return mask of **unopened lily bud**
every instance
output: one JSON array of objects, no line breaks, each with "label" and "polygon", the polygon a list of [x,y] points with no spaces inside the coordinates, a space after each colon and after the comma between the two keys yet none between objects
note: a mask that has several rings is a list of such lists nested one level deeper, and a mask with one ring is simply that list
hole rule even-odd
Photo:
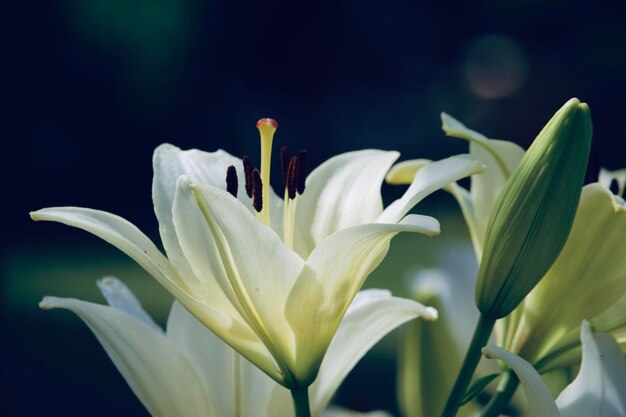
[{"label": "unopened lily bud", "polygon": [[535,286],[554,262],[563,247],[571,228],[580,196],[587,164],[592,134],[592,124],[588,106],[575,98],[570,100],[556,113],[539,134],[507,182],[496,202],[487,227],[485,244],[476,289],[476,302],[481,313],[492,318],[500,318],[509,314]]}]

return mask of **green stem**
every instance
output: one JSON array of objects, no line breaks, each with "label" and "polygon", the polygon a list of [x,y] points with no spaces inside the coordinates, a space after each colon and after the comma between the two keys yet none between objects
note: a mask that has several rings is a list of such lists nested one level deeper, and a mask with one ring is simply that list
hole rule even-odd
[{"label": "green stem", "polygon": [[476,368],[481,358],[481,349],[486,345],[491,334],[496,320],[481,314],[475,329],[474,333],[464,360],[454,385],[450,393],[443,411],[440,417],[455,417],[460,407],[460,403],[466,392]]},{"label": "green stem", "polygon": [[296,417],[311,417],[309,401],[308,394],[308,387],[303,388],[295,388],[291,389],[291,393]]},{"label": "green stem", "polygon": [[497,388],[496,392],[489,402],[483,410],[481,417],[497,417],[505,410],[516,390],[519,384],[519,380],[513,371],[508,371],[502,378]]}]

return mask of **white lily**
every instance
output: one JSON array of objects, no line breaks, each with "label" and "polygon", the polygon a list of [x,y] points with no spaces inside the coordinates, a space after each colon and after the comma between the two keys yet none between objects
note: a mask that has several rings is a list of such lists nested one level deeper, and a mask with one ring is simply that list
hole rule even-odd
[{"label": "white lily", "polygon": [[[152,416],[220,417],[224,416],[259,417],[290,417],[294,415],[289,392],[268,377],[213,334],[175,301],[170,313],[165,333],[144,311],[136,298],[122,282],[110,276],[99,281],[98,285],[109,306],[68,298],[45,297],[39,305],[44,309],[63,308],[73,311],[88,325],[133,391]],[[362,414],[334,409],[323,413],[332,396],[348,373],[366,352],[386,334],[403,323],[421,315],[427,319],[435,319],[436,311],[413,301],[394,297],[387,291],[371,289],[358,293],[345,315],[321,365],[318,379],[311,387],[312,416],[356,416]],[[386,414],[373,413],[364,415],[377,416]]]},{"label": "white lily", "polygon": [[[269,186],[269,158],[276,122],[264,118],[258,124],[262,140],[261,172],[254,175],[252,201],[236,187],[235,171],[241,179],[249,174],[240,161],[225,152],[182,151],[170,145],[158,147],[154,156],[153,200],[167,257],[142,233],[128,221],[109,213],[90,209],[71,207],[48,208],[32,213],[32,219],[56,221],[87,230],[119,248],[136,261],[170,292],[204,325],[279,383],[292,389],[304,389],[315,379],[325,353],[350,303],[368,275],[383,259],[394,235],[407,231],[436,236],[440,226],[433,217],[406,214],[423,198],[441,187],[482,170],[481,164],[463,155],[426,165],[416,176],[404,196],[383,210],[379,189],[386,172],[399,153],[373,150],[347,153],[334,157],[313,171],[306,181],[307,192],[300,195],[287,186],[285,203],[276,197]],[[224,191],[226,171],[230,174],[229,192]],[[253,205],[260,211],[255,215],[251,209]]]},{"label": "white lily", "polygon": [[515,372],[525,393],[530,415],[538,417],[626,417],[626,361],[617,343],[610,335],[601,333],[594,334],[588,322],[583,322],[581,329],[581,339],[583,354],[580,370],[575,380],[554,401],[548,388],[535,368],[522,358],[498,347],[490,346],[483,349],[485,357],[502,360]]}]

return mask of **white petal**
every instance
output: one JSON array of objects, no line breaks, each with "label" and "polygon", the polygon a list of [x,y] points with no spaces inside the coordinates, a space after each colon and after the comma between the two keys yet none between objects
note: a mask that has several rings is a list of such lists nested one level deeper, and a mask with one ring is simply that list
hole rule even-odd
[{"label": "white petal", "polygon": [[296,221],[300,230],[299,244],[304,246],[297,249],[305,258],[321,240],[338,230],[349,226],[372,222],[379,216],[383,208],[380,188],[386,173],[399,155],[396,151],[363,150],[341,154],[329,159],[313,171],[307,179],[305,193],[299,197]]},{"label": "white petal", "polygon": [[403,217],[420,201],[427,196],[435,191],[444,187],[449,184],[467,176],[482,172],[483,168],[482,164],[464,155],[459,155],[431,163],[418,170],[411,184],[403,196],[386,208],[378,218],[376,222],[385,223],[394,223],[399,221]]},{"label": "white petal", "polygon": [[[281,352],[274,356],[277,360],[294,358],[293,334],[285,318],[284,310],[289,292],[304,265],[304,261],[294,252],[288,249],[274,231],[266,227],[259,221],[237,200],[229,194],[214,187],[206,185],[194,185],[192,189],[211,232],[211,236],[219,257],[213,252],[206,253],[212,262],[221,262],[238,301],[246,313],[246,319],[271,352]],[[191,237],[185,233],[179,233],[180,242]],[[196,241],[191,241],[190,249]]]},{"label": "white petal", "polygon": [[230,316],[238,320],[243,321],[242,315],[246,316],[234,292],[224,267],[224,262],[221,258],[218,247],[206,219],[199,206],[189,181],[186,177],[181,177],[178,182],[176,194],[172,209],[174,225],[177,239],[185,257],[189,263],[196,281],[187,283],[199,297],[209,305],[215,306]]},{"label": "white petal", "polygon": [[152,194],[155,212],[159,222],[161,238],[168,257],[182,275],[192,278],[193,273],[178,244],[172,219],[172,209],[176,188],[176,181],[181,175],[185,175],[194,182],[210,184],[225,189],[225,181],[227,166],[234,165],[238,171],[238,178],[243,179],[242,164],[240,160],[221,150],[211,153],[200,151],[195,149],[183,151],[173,145],[163,144],[156,148],[153,155],[153,174]]},{"label": "white petal", "polygon": [[311,387],[310,396],[312,414],[318,414],[327,406],[332,396],[346,376],[371,347],[383,337],[400,325],[421,315],[426,319],[433,320],[437,317],[437,311],[411,300],[393,297],[389,291],[384,290],[370,289],[358,293],[339,326],[322,362],[317,379]]},{"label": "white petal", "polygon": [[593,334],[587,321],[582,324],[581,337],[583,348],[583,356],[580,370],[576,379],[558,396],[557,403],[563,417],[613,417],[626,416],[626,364],[623,354],[615,340],[607,334]]},{"label": "white petal", "polygon": [[178,291],[175,282],[179,281],[177,273],[171,265],[168,259],[164,257],[152,242],[136,227],[125,219],[107,212],[85,208],[71,207],[57,207],[44,209],[31,213],[31,218],[35,220],[54,221],[85,230],[97,236],[113,245],[131,257],[162,285],[175,295]]},{"label": "white petal", "polygon": [[98,287],[110,306],[126,313],[142,321],[157,331],[162,332],[162,330],[145,311],[136,297],[123,282],[114,277],[106,277],[96,282]]},{"label": "white petal", "polygon": [[390,169],[385,178],[385,181],[390,184],[399,185],[407,185],[411,184],[417,171],[423,167],[433,162],[432,160],[424,159],[416,159],[399,162]]},{"label": "white petal", "polygon": [[323,240],[311,254],[304,269],[290,295],[285,313],[296,334],[298,354],[298,370],[301,378],[312,377],[311,372],[315,372],[330,341],[344,313],[367,277],[381,262],[388,250],[390,240],[398,233],[405,231],[437,233],[430,227],[439,226],[437,222],[423,216],[407,216],[406,221],[399,224],[383,224],[377,223],[354,226],[339,231]]},{"label": "white petal", "polygon": [[161,333],[132,316],[117,309],[74,299],[50,297],[45,297],[40,304],[42,309],[63,308],[73,311],[89,326],[133,391],[152,415],[156,417],[185,416],[195,416],[200,417],[215,416],[206,388],[183,353]]},{"label": "white petal", "polygon": [[624,192],[626,189],[626,169],[623,169],[615,171],[610,171],[606,169],[602,168],[599,174],[598,182],[608,189],[610,189],[611,183],[614,179],[618,185],[616,194],[620,196],[624,196]]},{"label": "white petal", "polygon": [[498,347],[489,345],[481,350],[488,359],[498,359],[504,361],[515,373],[519,379],[525,394],[530,417],[560,417],[559,410],[548,388],[535,368],[523,359],[518,356]]}]

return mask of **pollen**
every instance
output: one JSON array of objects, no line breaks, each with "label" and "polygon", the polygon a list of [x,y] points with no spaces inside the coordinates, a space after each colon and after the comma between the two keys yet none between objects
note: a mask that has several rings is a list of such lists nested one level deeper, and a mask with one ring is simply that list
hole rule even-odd
[{"label": "pollen", "polygon": [[287,187],[288,193],[288,197],[293,200],[296,196],[297,187],[298,183],[299,167],[299,159],[297,156],[293,156],[290,160],[289,164],[288,175],[288,182]]},{"label": "pollen", "polygon": [[235,197],[237,197],[238,187],[238,180],[236,168],[232,165],[227,168],[226,179],[226,189],[229,193]]},{"label": "pollen", "polygon": [[263,208],[263,184],[261,178],[260,172],[256,169],[254,169],[251,174],[252,180],[252,192],[253,206],[256,211],[260,213]]},{"label": "pollen", "polygon": [[248,155],[244,155],[242,159],[244,170],[244,177],[246,193],[250,199],[253,195],[252,172],[254,167]]}]

